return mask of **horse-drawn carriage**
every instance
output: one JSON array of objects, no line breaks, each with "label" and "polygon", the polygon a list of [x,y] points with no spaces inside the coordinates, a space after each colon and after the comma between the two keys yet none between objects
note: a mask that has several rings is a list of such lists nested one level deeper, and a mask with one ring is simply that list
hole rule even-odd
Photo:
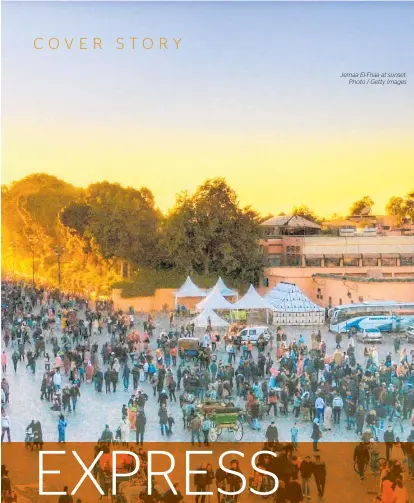
[{"label": "horse-drawn carriage", "polygon": [[241,409],[235,406],[231,403],[227,403],[222,400],[203,400],[197,407],[197,411],[202,415],[206,415],[212,421],[212,426],[209,432],[209,440],[213,442],[217,440],[224,430],[233,434],[236,441],[241,441],[243,437],[243,427],[240,419]]},{"label": "horse-drawn carriage", "polygon": [[213,442],[217,440],[224,430],[233,434],[236,441],[241,441],[243,437],[243,426],[240,420],[240,409],[227,407],[229,408],[217,409],[213,412],[211,417],[212,423],[212,427],[209,432],[209,440]]}]

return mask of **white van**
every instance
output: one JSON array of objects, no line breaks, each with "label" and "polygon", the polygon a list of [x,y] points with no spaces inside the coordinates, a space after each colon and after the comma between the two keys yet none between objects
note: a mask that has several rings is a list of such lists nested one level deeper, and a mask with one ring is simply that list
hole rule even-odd
[{"label": "white van", "polygon": [[240,331],[236,336],[240,337],[242,342],[249,340],[252,344],[256,344],[260,336],[262,336],[266,342],[269,342],[271,334],[269,328],[266,326],[251,326],[253,327],[248,327]]}]

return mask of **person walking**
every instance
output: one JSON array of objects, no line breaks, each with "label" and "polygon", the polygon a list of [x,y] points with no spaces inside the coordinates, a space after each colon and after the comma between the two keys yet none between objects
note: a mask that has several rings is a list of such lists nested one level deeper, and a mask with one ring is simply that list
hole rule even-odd
[{"label": "person walking", "polygon": [[318,447],[318,443],[322,435],[319,425],[319,419],[315,418],[313,422],[313,427],[311,437],[313,441],[313,448],[314,452],[318,452],[319,451]]},{"label": "person walking", "polygon": [[388,430],[384,432],[384,436],[383,436],[385,444],[386,450],[386,459],[388,460],[390,459],[390,455],[395,441],[395,437],[392,425],[389,425],[387,429]]},{"label": "person walking", "polygon": [[299,503],[303,501],[303,496],[301,486],[300,484],[297,476],[293,476],[291,481],[287,484],[286,491],[287,500],[291,503]]},{"label": "person walking", "polygon": [[[145,430],[146,426],[146,416],[143,409],[139,409],[137,412],[136,419],[136,444],[143,446]],[[160,425],[161,423],[161,416],[160,418]]]},{"label": "person walking", "polygon": [[167,435],[168,425],[168,414],[167,409],[165,404],[161,404],[158,414],[161,434],[163,437],[166,433]]},{"label": "person walking", "polygon": [[9,442],[11,442],[11,437],[10,433],[11,423],[10,418],[7,414],[3,409],[1,416],[1,427],[2,431],[1,438],[1,442],[3,442],[4,436],[7,435],[8,441]]},{"label": "person walking", "polygon": [[207,446],[209,445],[209,432],[212,426],[212,422],[211,421],[205,413],[202,425],[202,430],[204,438],[204,445]]},{"label": "person walking", "polygon": [[7,370],[7,366],[8,360],[7,355],[4,349],[1,356],[2,373],[5,374]]},{"label": "person walking", "polygon": [[356,463],[361,480],[364,480],[365,471],[370,459],[369,453],[368,449],[362,441],[356,447],[354,451],[354,462]]},{"label": "person walking", "polygon": [[19,353],[15,350],[12,355],[12,359],[13,363],[14,371],[17,372],[17,366],[20,359],[19,357]]},{"label": "person walking", "polygon": [[63,414],[62,413],[59,417],[58,424],[58,442],[61,443],[66,443],[65,440],[65,431],[67,426],[67,422],[66,422]]},{"label": "person walking", "polygon": [[325,462],[321,461],[320,455],[316,455],[313,464],[313,473],[319,497],[323,498],[325,490],[326,480],[326,466]]},{"label": "person walking", "polygon": [[310,456],[306,456],[300,465],[300,470],[302,481],[302,494],[308,499],[310,499],[310,483],[311,477],[313,473],[313,464],[311,460]]},{"label": "person walking", "polygon": [[[194,477],[194,483],[196,490],[197,493],[205,493],[206,491],[208,481],[207,476],[206,469],[207,463],[203,463],[200,468],[199,472],[204,472],[202,473],[196,473]],[[206,495],[204,494],[197,494],[195,498],[195,503],[204,503]],[[201,502],[200,499],[200,495],[201,497]]]},{"label": "person walking", "polygon": [[122,375],[124,388],[125,391],[128,390],[129,386],[130,376],[130,369],[127,363],[125,363],[125,366],[124,366]]},{"label": "person walking", "polygon": [[194,445],[195,441],[195,439],[197,439],[199,447],[201,447],[201,440],[200,435],[201,425],[201,421],[200,417],[197,415],[190,421],[191,441],[192,445]]},{"label": "person walking", "polygon": [[172,402],[173,398],[175,403],[177,401],[175,393],[177,384],[173,377],[168,384],[169,398]]}]

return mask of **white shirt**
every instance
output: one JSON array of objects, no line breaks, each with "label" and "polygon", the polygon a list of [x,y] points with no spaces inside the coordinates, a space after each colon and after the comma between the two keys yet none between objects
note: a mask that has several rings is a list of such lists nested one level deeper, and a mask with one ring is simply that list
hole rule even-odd
[{"label": "white shirt", "polygon": [[55,386],[61,386],[61,374],[59,373],[55,373],[53,378],[53,382]]},{"label": "white shirt", "polygon": [[11,424],[10,418],[7,414],[6,416],[1,416],[1,427],[4,428],[10,428]]},{"label": "white shirt", "polygon": [[325,404],[324,400],[320,397],[318,397],[315,402],[315,407],[319,409],[323,409],[325,405]]}]

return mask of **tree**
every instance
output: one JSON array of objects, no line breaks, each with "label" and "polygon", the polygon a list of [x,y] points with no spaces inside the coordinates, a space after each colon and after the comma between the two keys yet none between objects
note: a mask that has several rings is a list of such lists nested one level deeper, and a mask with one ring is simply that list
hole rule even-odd
[{"label": "tree", "polygon": [[413,222],[414,220],[414,189],[407,194],[405,202],[406,216],[412,220]]},{"label": "tree", "polygon": [[62,211],[60,215],[60,219],[63,225],[64,225],[81,236],[84,236],[89,224],[90,219],[92,211],[91,206],[85,203],[72,201]]},{"label": "tree", "polygon": [[106,182],[91,184],[84,195],[84,201],[71,202],[62,212],[60,216],[61,222],[81,236],[89,239],[93,238],[105,259],[116,258],[128,260],[142,266],[157,266],[159,227],[161,215],[154,205],[154,198],[151,192],[146,188],[139,190],[123,187],[119,184],[114,184]]},{"label": "tree", "polygon": [[374,206],[374,202],[370,196],[364,196],[364,197],[357,201],[353,203],[353,204],[350,209],[350,214],[353,216],[359,216],[363,214],[364,214],[364,210],[367,210],[367,214],[371,213],[372,207]]},{"label": "tree", "polygon": [[255,211],[248,207],[243,209],[239,206],[235,192],[229,187],[224,178],[216,178],[203,183],[192,196],[187,193],[183,193],[178,196],[175,206],[166,217],[163,240],[172,264],[189,272],[192,271],[206,275],[214,274],[247,282],[253,282],[258,279],[262,265],[258,244],[260,236],[260,217]]},{"label": "tree", "polygon": [[302,205],[298,207],[293,207],[292,211],[292,215],[297,216],[299,216],[305,218],[305,219],[316,223],[320,223],[321,219],[318,217],[316,215],[313,211],[305,205]]},{"label": "tree", "polygon": [[402,223],[405,217],[406,213],[406,206],[405,201],[402,197],[398,197],[392,196],[386,206],[386,210],[387,214],[393,216],[397,218],[398,225]]}]

